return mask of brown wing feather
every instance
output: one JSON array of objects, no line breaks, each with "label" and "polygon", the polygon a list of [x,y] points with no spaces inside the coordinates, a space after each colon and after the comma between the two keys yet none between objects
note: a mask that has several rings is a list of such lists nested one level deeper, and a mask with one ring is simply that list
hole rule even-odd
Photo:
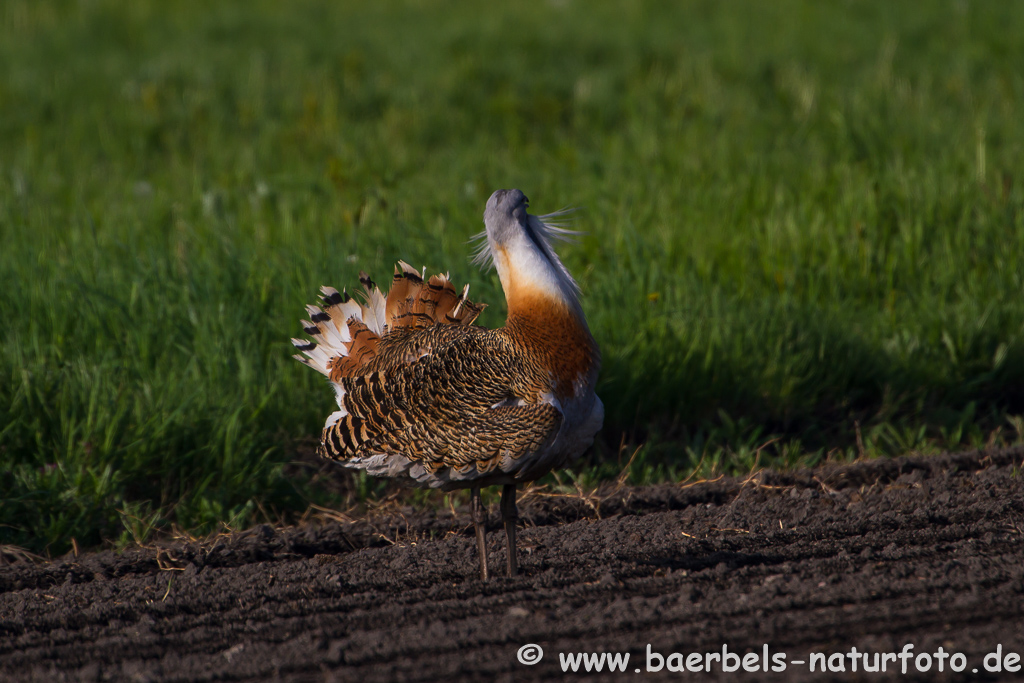
[{"label": "brown wing feather", "polygon": [[376,357],[381,338],[367,327],[367,325],[352,318],[348,322],[349,331],[352,336],[352,341],[347,344],[349,354],[334,356],[328,362],[329,379],[334,382],[340,382],[342,378],[357,375],[361,369]]}]

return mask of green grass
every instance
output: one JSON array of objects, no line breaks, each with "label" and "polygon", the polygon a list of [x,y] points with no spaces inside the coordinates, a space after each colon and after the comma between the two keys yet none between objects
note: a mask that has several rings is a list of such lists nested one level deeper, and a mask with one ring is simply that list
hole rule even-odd
[{"label": "green grass", "polygon": [[[467,239],[481,228],[482,204],[496,187],[521,187],[538,213],[574,205],[583,240],[560,250],[584,291],[584,306],[605,357],[599,392],[607,407],[606,427],[588,464],[558,481],[585,486],[616,476],[635,446],[645,444],[630,470],[630,481],[649,482],[774,466],[1020,441],[1024,407],[1024,176],[1024,4],[995,2],[863,3],[848,2],[646,3],[540,2],[482,11],[477,3],[67,2],[4,0],[0,16],[0,541],[54,554],[78,546],[142,541],[174,527],[196,534],[295,514],[312,502],[349,504],[286,465],[321,426],[333,397],[317,376],[290,359],[289,339],[320,284],[353,285],[361,268],[385,281],[395,259],[449,271],[491,305],[482,322],[498,326],[503,314],[497,277],[469,266]],[[379,496],[384,485],[356,477],[348,499]]]}]

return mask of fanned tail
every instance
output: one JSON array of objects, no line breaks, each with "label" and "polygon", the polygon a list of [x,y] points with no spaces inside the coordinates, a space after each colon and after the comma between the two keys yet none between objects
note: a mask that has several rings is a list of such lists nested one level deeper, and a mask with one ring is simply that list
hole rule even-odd
[{"label": "fanned tail", "polygon": [[392,329],[403,327],[418,329],[441,323],[456,325],[468,325],[475,321],[486,305],[477,305],[468,299],[469,285],[465,286],[461,293],[457,293],[448,274],[437,274],[424,281],[424,277],[408,264],[400,261],[396,267],[391,289],[387,296],[385,307],[388,327]]},{"label": "fanned tail", "polygon": [[401,328],[420,329],[438,324],[471,325],[486,306],[468,300],[468,284],[459,294],[446,275],[435,275],[424,281],[425,276],[401,260],[396,267],[390,290],[386,297],[364,271],[360,273],[360,281],[364,289],[364,303],[357,302],[344,290],[340,293],[332,287],[321,287],[322,306],[306,306],[310,319],[301,321],[305,332],[312,340],[292,339],[292,343],[304,355],[294,355],[295,359],[328,377],[334,384],[341,410],[329,419],[335,421],[346,414],[343,403],[344,389],[340,384],[341,379],[359,374],[360,369],[376,357],[381,339],[394,330]]}]

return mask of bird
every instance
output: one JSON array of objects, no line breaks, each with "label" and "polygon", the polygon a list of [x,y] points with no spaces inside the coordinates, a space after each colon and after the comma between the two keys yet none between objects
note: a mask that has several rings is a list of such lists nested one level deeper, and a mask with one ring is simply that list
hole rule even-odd
[{"label": "bird", "polygon": [[447,273],[430,276],[399,260],[386,296],[364,271],[358,274],[362,289],[358,300],[329,286],[321,288],[321,305],[306,306],[309,319],[301,322],[308,339],[291,339],[300,354],[293,357],[327,377],[339,407],[326,418],[318,451],[322,457],[379,477],[389,477],[414,486],[445,490],[470,489],[470,512],[475,529],[481,579],[488,580],[483,508],[480,497],[481,487],[502,486],[500,508],[506,537],[508,577],[516,576],[517,486],[569,465],[590,447],[603,424],[604,407],[595,390],[602,357],[582,310],[579,287],[552,247],[553,239],[569,239],[574,233],[552,222],[561,212],[539,216],[528,214],[529,199],[518,189],[498,189],[488,199],[483,216],[485,229],[475,263],[496,268],[508,307],[504,326],[492,329],[473,324],[485,307],[468,299],[469,284],[458,291]]}]

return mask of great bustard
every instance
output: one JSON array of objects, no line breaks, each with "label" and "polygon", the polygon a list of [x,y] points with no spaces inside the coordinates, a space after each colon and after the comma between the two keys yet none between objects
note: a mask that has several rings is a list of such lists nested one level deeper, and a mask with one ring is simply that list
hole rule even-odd
[{"label": "great bustard", "polygon": [[573,461],[589,447],[603,422],[604,407],[594,391],[600,363],[599,350],[585,320],[576,283],[553,250],[550,239],[561,231],[527,212],[528,200],[519,189],[494,191],[484,211],[486,241],[478,258],[495,264],[509,307],[505,326],[494,330],[472,325],[483,308],[467,299],[468,284],[459,295],[445,274],[428,278],[401,261],[386,296],[361,272],[365,303],[354,302],[346,293],[322,287],[323,308],[308,306],[304,329],[315,341],[291,340],[304,355],[294,357],[328,377],[335,391],[339,410],[328,416],[321,438],[320,454],[345,466],[363,469],[371,475],[404,479],[413,485],[448,490],[470,487],[482,579],[488,578],[480,487],[502,484],[501,512],[507,536],[509,576],[516,575],[516,484],[534,480]]}]

